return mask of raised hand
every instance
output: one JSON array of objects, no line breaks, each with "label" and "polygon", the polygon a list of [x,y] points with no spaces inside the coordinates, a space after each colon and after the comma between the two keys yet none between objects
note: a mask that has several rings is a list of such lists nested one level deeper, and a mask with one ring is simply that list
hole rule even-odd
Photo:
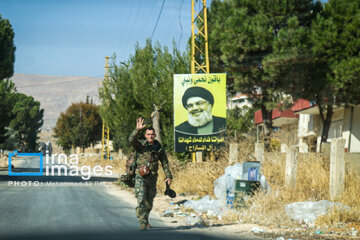
[{"label": "raised hand", "polygon": [[143,129],[146,125],[144,123],[144,119],[141,117],[137,119],[136,129],[139,130]]}]

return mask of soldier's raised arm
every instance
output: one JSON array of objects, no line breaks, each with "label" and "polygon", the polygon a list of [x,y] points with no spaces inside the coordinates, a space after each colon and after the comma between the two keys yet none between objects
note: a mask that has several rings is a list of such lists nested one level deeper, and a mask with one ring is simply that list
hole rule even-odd
[{"label": "soldier's raised arm", "polygon": [[146,125],[144,125],[144,119],[140,117],[135,121],[137,121],[136,125],[136,129],[133,131],[128,140],[130,140],[129,141],[135,149],[136,150],[138,150],[141,146],[141,144],[138,139],[141,131]]}]

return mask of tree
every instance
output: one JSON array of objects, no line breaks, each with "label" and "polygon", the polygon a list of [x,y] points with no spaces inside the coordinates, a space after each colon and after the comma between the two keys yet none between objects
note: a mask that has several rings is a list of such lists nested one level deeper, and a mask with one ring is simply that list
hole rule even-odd
[{"label": "tree", "polygon": [[99,114],[99,107],[93,104],[80,102],[81,103],[74,103],[64,112],[66,113],[61,113],[58,119],[54,128],[54,136],[58,138],[57,143],[66,151],[70,150],[73,147],[77,147],[86,148],[100,140],[101,140],[102,123],[101,118]]},{"label": "tree", "polygon": [[7,79],[8,80],[0,81],[0,135],[0,144],[4,143],[7,137],[6,136],[7,131],[6,127],[8,127],[12,118],[12,108],[15,102],[15,92],[16,90],[15,85],[12,81]]},{"label": "tree", "polygon": [[6,140],[2,143],[0,145],[0,149],[13,150],[20,149],[17,146],[18,141],[17,136],[17,132],[14,130],[8,127],[6,127],[7,132],[6,132],[5,136]]},{"label": "tree", "polygon": [[[288,80],[288,85],[292,87],[289,92],[296,98],[301,97],[317,103],[319,107],[319,112],[323,127],[321,134],[321,141],[326,142],[328,137],[334,106],[341,104],[346,106],[350,104],[356,104],[360,102],[360,69],[359,65],[360,61],[360,43],[359,39],[360,35],[360,2],[357,0],[330,0],[324,5],[324,9],[319,13],[309,28],[300,25],[296,18],[292,18],[288,25],[291,27],[279,31],[279,38],[276,40],[274,54],[268,58],[268,64],[273,66],[268,68],[271,72],[281,73],[278,75]],[[279,61],[281,64],[272,64]]]},{"label": "tree", "polygon": [[37,135],[40,131],[40,129],[43,124],[43,114],[44,110],[40,108],[40,103],[34,100],[32,96],[28,96],[24,94],[20,93],[15,93],[15,103],[11,111],[12,119],[9,126],[16,131],[17,146],[19,147],[21,151],[36,151],[37,146],[36,142],[38,138]]},{"label": "tree", "polygon": [[174,45],[172,54],[167,47],[162,47],[158,44],[153,45],[149,38],[143,48],[136,45],[135,54],[125,63],[120,63],[119,66],[113,65],[109,79],[105,79],[102,88],[99,89],[99,93],[102,103],[100,110],[101,115],[105,122],[109,125],[111,130],[114,134],[115,148],[125,148],[129,146],[127,139],[135,127],[135,121],[137,117],[142,116],[147,120],[151,120],[151,114],[156,108],[159,109],[160,118],[161,136],[163,143],[171,149],[173,144],[173,73],[189,73],[189,63],[187,55],[180,53]]},{"label": "tree", "polygon": [[16,49],[13,42],[14,40],[14,33],[12,27],[10,23],[7,19],[3,19],[0,14],[0,81],[6,78],[10,78],[13,74],[14,65],[15,57],[15,49]]},{"label": "tree", "polygon": [[283,90],[282,88],[284,79],[275,78],[266,71],[265,63],[266,57],[273,53],[274,43],[280,30],[288,27],[287,24],[289,18],[296,16],[301,26],[309,24],[314,16],[314,12],[317,8],[312,0],[296,0],[290,1],[284,0],[276,1],[266,0],[262,1],[244,0],[230,0],[224,1],[214,0],[211,5],[208,16],[209,19],[216,19],[209,22],[208,28],[210,37],[209,44],[209,49],[216,55],[209,57],[217,59],[211,64],[220,64],[224,66],[210,66],[211,69],[218,68],[228,72],[229,78],[233,80],[235,90],[248,94],[254,103],[255,107],[259,107],[262,111],[263,120],[265,132],[265,144],[268,149],[270,145],[270,136],[272,129],[272,111],[282,99],[283,95]]},{"label": "tree", "polygon": [[331,0],[326,3],[323,11],[317,18],[314,25],[311,37],[313,46],[312,51],[316,57],[313,62],[316,68],[321,67],[326,71],[324,75],[326,79],[323,80],[321,85],[314,83],[316,79],[312,79],[311,84],[314,90],[318,90],[316,97],[320,112],[320,117],[323,123],[322,138],[322,142],[326,142],[330,127],[334,104],[340,104],[359,103],[360,99],[360,79],[359,72],[360,50],[360,43],[359,39],[360,35],[360,1],[356,0]]},{"label": "tree", "polygon": [[227,131],[228,135],[230,135],[234,136],[238,134],[246,134],[254,128],[254,118],[255,110],[252,106],[251,108],[246,107],[240,108],[236,107],[235,109],[231,109],[227,110]]},{"label": "tree", "polygon": [[11,119],[11,108],[13,104],[14,92],[16,91],[14,83],[9,80],[2,81],[12,76],[13,72],[15,57],[15,47],[13,41],[14,37],[14,33],[12,27],[10,23],[7,19],[3,19],[0,14],[0,117],[0,144],[4,143],[7,137],[6,136],[7,131],[4,127],[8,127]]}]

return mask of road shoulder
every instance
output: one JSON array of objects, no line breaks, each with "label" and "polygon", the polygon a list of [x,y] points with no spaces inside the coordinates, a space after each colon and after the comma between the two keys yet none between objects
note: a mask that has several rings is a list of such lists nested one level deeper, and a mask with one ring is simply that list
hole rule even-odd
[{"label": "road shoulder", "polygon": [[[160,213],[163,213],[166,208],[172,208],[170,202],[175,201],[175,202],[183,200],[185,198],[178,197],[173,200],[166,196],[162,196],[158,194],[154,200],[154,208],[151,214],[150,218],[155,218],[163,223],[167,227],[176,231],[195,233],[210,235],[214,237],[218,236],[223,238],[224,237],[235,239],[266,239],[259,236],[254,235],[251,231],[254,227],[260,227],[255,224],[242,224],[220,225],[206,227],[204,226],[197,226],[193,227],[189,226],[185,223],[185,218],[176,216],[174,217],[162,217]],[[104,189],[110,194],[121,199],[126,202],[130,205],[134,207],[134,213],[135,215],[136,199],[132,189],[125,189],[112,183],[104,183]]]}]

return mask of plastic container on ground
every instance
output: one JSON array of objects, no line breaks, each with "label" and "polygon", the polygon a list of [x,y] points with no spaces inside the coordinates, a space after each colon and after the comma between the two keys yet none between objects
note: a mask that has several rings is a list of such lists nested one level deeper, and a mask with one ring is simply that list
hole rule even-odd
[{"label": "plastic container on ground", "polygon": [[235,191],[237,192],[241,192],[245,194],[251,195],[255,194],[253,193],[260,188],[260,183],[259,181],[255,181],[239,180],[235,180]]},{"label": "plastic container on ground", "polygon": [[319,201],[315,201],[297,202],[285,205],[285,210],[290,219],[296,220],[300,222],[304,222],[308,224],[313,224],[314,222],[317,218],[318,217],[327,213],[329,208],[334,207],[332,206],[337,206],[344,210],[348,210],[350,208],[338,202],[331,202],[327,200],[323,200]]},{"label": "plastic container on ground", "polygon": [[242,172],[243,172],[241,180],[255,181],[259,181],[260,179],[260,162],[256,161],[252,162],[245,162],[243,163]]},{"label": "plastic container on ground", "polygon": [[[235,180],[237,179],[242,180],[244,173],[243,164],[237,163],[237,164],[230,166],[226,167],[224,174],[214,181],[214,192],[217,199],[212,199],[208,196],[206,196],[201,199],[196,201],[192,200],[186,201],[184,204],[185,207],[189,207],[193,209],[197,212],[205,212],[210,211],[217,215],[222,215],[227,208],[232,208],[235,202],[237,201],[236,196],[236,187]],[[246,170],[249,175],[249,170],[253,169],[253,172],[250,172],[252,178],[256,179],[260,182],[261,188],[267,192],[270,190],[270,186],[266,181],[265,177],[260,174],[260,162],[255,162],[247,163],[243,163],[247,165]],[[248,179],[248,175],[246,179]]]}]

